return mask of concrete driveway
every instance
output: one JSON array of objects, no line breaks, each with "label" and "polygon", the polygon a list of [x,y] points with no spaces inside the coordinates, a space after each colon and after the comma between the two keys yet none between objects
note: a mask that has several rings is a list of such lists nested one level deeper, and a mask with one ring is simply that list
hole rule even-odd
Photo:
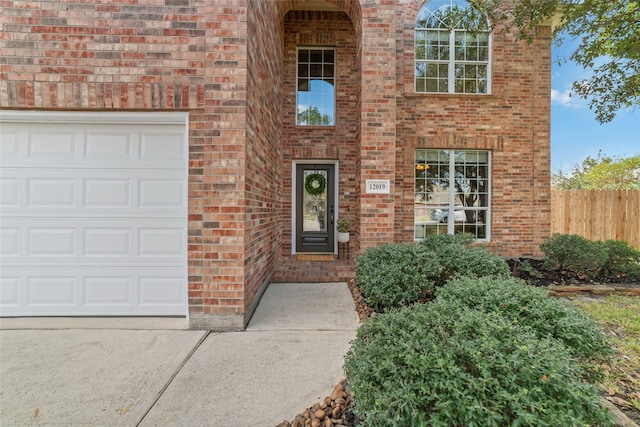
[{"label": "concrete driveway", "polygon": [[188,325],[184,319],[0,319],[0,426],[50,426],[273,426],[295,415],[328,395],[343,375],[343,358],[358,327],[358,320],[350,293],[345,283],[319,283],[315,284],[273,284],[269,286],[246,331],[221,333],[183,329]]}]

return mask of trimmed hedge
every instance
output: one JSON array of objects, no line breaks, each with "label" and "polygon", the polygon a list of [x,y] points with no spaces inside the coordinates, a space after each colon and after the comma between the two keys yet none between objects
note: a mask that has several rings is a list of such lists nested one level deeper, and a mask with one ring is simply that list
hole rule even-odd
[{"label": "trimmed hedge", "polygon": [[540,247],[545,256],[544,265],[548,270],[559,269],[585,275],[592,278],[601,275],[619,275],[640,276],[640,252],[624,241],[608,240],[604,242],[600,241],[591,241],[579,235],[555,234],[545,241]]},{"label": "trimmed hedge", "polygon": [[367,249],[358,259],[356,269],[358,285],[368,305],[378,312],[386,311],[415,303],[433,296],[435,290],[452,278],[458,276],[482,277],[486,276],[507,277],[510,273],[508,265],[505,260],[481,247],[468,247],[473,238],[469,235],[434,235],[416,244],[403,243],[389,244]]},{"label": "trimmed hedge", "polygon": [[[361,327],[345,360],[345,368],[354,401],[354,412],[363,419],[363,426],[547,426],[610,425],[606,410],[601,405],[595,387],[584,380],[585,367],[579,362],[607,356],[611,350],[604,344],[606,340],[594,323],[574,309],[561,307],[541,292],[513,280],[497,279],[474,280],[464,277],[438,290],[436,301],[374,316]],[[558,323],[553,317],[560,315]]]},{"label": "trimmed hedge", "polygon": [[547,290],[528,286],[521,280],[512,278],[498,280],[491,278],[472,279],[463,277],[454,280],[437,291],[437,300],[442,303],[449,303],[488,313],[494,312],[506,318],[515,325],[520,325],[528,329],[541,339],[550,338],[560,342],[566,347],[571,357],[579,359],[585,369],[585,376],[594,381],[601,380],[601,373],[598,367],[601,361],[613,355],[611,344],[596,322],[587,314],[560,300],[549,297]]}]

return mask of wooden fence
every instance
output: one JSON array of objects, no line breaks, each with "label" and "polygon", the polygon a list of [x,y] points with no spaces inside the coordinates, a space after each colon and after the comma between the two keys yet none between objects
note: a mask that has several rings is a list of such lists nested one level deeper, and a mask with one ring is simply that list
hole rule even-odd
[{"label": "wooden fence", "polygon": [[623,240],[636,247],[640,248],[640,190],[551,190],[551,233],[576,234],[592,240],[606,240],[610,239]]}]

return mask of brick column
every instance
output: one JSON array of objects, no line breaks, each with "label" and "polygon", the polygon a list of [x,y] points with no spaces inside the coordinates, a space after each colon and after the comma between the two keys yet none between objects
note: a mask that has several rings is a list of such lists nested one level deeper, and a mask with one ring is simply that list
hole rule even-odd
[{"label": "brick column", "polygon": [[[191,183],[189,196],[192,204],[200,203],[202,207],[202,228],[197,240],[201,243],[202,259],[189,258],[191,272],[197,264],[201,283],[190,282],[190,325],[195,328],[240,329],[244,327],[245,315],[244,293],[245,221],[246,208],[244,196],[246,165],[245,152],[246,148],[247,16],[246,0],[226,0],[207,3],[206,9],[205,66],[206,80],[204,137],[201,149],[202,167],[202,183]],[[197,305],[192,296],[199,296]]]},{"label": "brick column", "polygon": [[[360,182],[361,202],[360,237],[361,249],[394,241],[394,196],[396,132],[396,78],[395,5],[393,0],[381,0],[374,2],[367,2],[362,5],[362,21],[361,52],[362,63],[361,90],[361,176]],[[371,179],[390,180],[390,194],[366,194],[366,181]]]}]

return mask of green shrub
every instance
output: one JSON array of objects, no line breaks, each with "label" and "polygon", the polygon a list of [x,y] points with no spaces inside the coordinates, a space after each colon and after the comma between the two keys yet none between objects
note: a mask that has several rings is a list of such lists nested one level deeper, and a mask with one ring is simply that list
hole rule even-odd
[{"label": "green shrub", "polygon": [[425,298],[435,290],[435,278],[439,277],[441,268],[434,254],[427,250],[408,243],[384,245],[367,249],[358,259],[356,269],[359,287],[368,305],[379,312],[409,304]]},{"label": "green shrub", "polygon": [[475,238],[473,234],[467,233],[462,233],[453,235],[447,234],[434,234],[428,235],[424,238],[420,240],[420,244],[433,250],[435,250],[444,245],[458,244],[468,246],[473,242]]},{"label": "green shrub", "polygon": [[434,293],[436,287],[443,285],[453,277],[461,275],[475,277],[491,276],[504,277],[509,275],[509,267],[505,260],[481,247],[469,247],[470,235],[434,235],[417,244],[402,243],[390,244],[367,249],[358,259],[356,270],[359,288],[370,307],[379,312],[397,308],[420,301]]},{"label": "green shrub", "polygon": [[640,276],[640,251],[637,250],[624,241],[608,240],[604,242],[607,252],[607,259],[603,268],[605,274],[610,275],[616,275],[620,274],[634,276]]},{"label": "green shrub", "polygon": [[508,264],[502,257],[490,252],[483,247],[470,247],[459,244],[453,243],[439,246],[435,249],[435,253],[442,268],[440,277],[436,281],[436,286],[438,287],[443,285],[456,276],[481,277],[507,277],[511,274]]},{"label": "green shrub", "polygon": [[360,328],[345,361],[345,369],[352,393],[355,413],[363,419],[363,426],[428,426],[432,427],[467,426],[547,426],[610,425],[606,411],[601,405],[595,387],[579,379],[580,369],[571,359],[569,350],[561,343],[551,338],[540,338],[531,330],[496,312],[471,309],[439,298],[430,304],[420,305],[372,317]]},{"label": "green shrub", "polygon": [[459,278],[438,289],[436,294],[437,300],[490,313],[496,313],[506,317],[511,323],[530,329],[538,338],[551,338],[560,342],[566,347],[572,357],[579,358],[588,370],[584,372],[590,377],[600,372],[595,366],[613,354],[610,342],[594,320],[582,311],[560,300],[548,297],[546,290],[529,286],[522,281],[514,278],[504,279],[483,278],[479,279]]},{"label": "green shrub", "polygon": [[594,242],[577,235],[554,234],[551,238],[547,239],[540,247],[542,251],[546,256],[544,264],[545,268],[550,269],[559,269],[584,274],[590,277],[594,277],[601,271],[607,260],[607,247],[601,242]]}]

